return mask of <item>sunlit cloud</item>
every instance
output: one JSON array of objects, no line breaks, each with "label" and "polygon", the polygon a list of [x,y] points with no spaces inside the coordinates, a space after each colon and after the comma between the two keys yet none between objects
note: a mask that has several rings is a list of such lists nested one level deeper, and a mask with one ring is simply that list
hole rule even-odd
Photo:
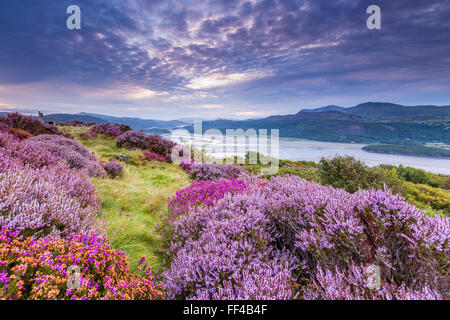
[{"label": "sunlit cloud", "polygon": [[242,83],[248,81],[263,78],[269,75],[269,72],[251,72],[247,73],[239,73],[225,74],[217,73],[202,77],[192,79],[190,83],[186,87],[197,90],[202,89],[209,89],[214,88],[234,85]]}]

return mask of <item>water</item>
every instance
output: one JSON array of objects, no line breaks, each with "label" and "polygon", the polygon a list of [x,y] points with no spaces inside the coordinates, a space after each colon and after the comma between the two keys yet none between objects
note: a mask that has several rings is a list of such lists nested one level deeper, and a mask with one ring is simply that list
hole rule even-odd
[{"label": "water", "polygon": [[303,160],[318,161],[323,157],[333,157],[337,155],[345,155],[352,156],[370,166],[376,166],[381,164],[400,165],[423,169],[430,172],[450,175],[450,160],[437,158],[411,156],[373,153],[362,150],[363,144],[336,143],[330,142],[320,142],[307,140],[280,138],[280,158],[291,160]]},{"label": "water", "polygon": [[[376,166],[381,164],[400,165],[423,169],[430,172],[450,175],[450,160],[437,158],[387,154],[373,153],[362,150],[365,144],[336,143],[332,142],[323,142],[291,138],[279,138],[279,154],[278,158],[289,160],[305,160],[318,162],[322,157],[329,158],[337,156],[352,156],[370,166]],[[204,139],[205,145],[204,146],[208,153],[213,154],[217,158],[221,158],[225,157],[223,140]],[[246,149],[241,145],[241,151],[234,153],[242,157],[249,150],[256,151],[257,147],[251,146]],[[180,139],[172,139],[176,142],[181,142],[190,145],[192,136],[184,136]],[[171,138],[169,134],[166,138]]]}]

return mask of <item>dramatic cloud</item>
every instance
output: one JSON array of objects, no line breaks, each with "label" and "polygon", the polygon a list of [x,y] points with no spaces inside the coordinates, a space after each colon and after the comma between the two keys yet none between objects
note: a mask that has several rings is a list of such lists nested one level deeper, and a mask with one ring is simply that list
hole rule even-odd
[{"label": "dramatic cloud", "polygon": [[[450,104],[450,68],[450,3],[436,0],[357,1],[353,0],[328,1],[324,0],[182,0],[69,0],[23,0],[0,2],[0,107],[9,110],[16,108],[62,112],[84,111],[167,119],[181,117],[252,117],[278,113],[291,113],[305,107],[317,107],[329,104],[350,105],[370,100],[387,101],[409,104]],[[381,6],[382,30],[368,30],[366,26],[366,9],[371,3]],[[81,7],[82,30],[67,30],[66,25],[66,8],[73,3]]]}]

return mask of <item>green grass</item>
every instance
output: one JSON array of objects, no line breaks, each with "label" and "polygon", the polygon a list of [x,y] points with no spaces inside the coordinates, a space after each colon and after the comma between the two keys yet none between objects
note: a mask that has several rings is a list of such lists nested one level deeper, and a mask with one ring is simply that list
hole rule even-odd
[{"label": "green grass", "polygon": [[174,195],[176,191],[190,184],[189,176],[176,165],[164,163],[146,161],[141,151],[134,151],[118,148],[115,144],[115,140],[100,137],[96,139],[79,138],[79,134],[87,128],[62,127],[67,131],[71,133],[73,137],[96,154],[100,161],[106,162],[113,159],[114,154],[120,153],[126,155],[130,158],[127,163],[123,163],[125,168],[123,175],[114,179],[92,179],[102,200],[102,207],[101,216],[105,218],[108,226],[107,233],[113,248],[125,252],[130,261],[131,269],[135,273],[140,257],[146,256],[154,268],[160,271],[163,265],[163,256],[160,251],[161,245],[161,238],[154,228],[162,221],[160,215],[168,215],[167,199]]}]

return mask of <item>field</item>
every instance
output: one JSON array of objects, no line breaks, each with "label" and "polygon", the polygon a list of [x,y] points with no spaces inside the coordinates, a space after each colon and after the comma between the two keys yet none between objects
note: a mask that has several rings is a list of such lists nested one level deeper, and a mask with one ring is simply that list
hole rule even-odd
[{"label": "field", "polygon": [[176,165],[167,163],[151,162],[146,161],[141,150],[134,151],[118,148],[113,138],[99,137],[95,139],[79,139],[79,133],[86,131],[86,128],[68,127],[61,128],[69,132],[91,151],[95,153],[100,161],[106,162],[113,159],[115,154],[125,154],[129,159],[125,165],[123,175],[112,179],[92,179],[102,199],[102,208],[101,215],[108,223],[108,237],[111,241],[113,248],[125,252],[130,261],[132,271],[136,271],[139,259],[143,256],[149,257],[152,266],[160,272],[163,264],[160,248],[161,242],[160,236],[154,229],[161,221],[160,215],[167,216],[167,200],[174,195],[176,191],[190,184],[189,176]]}]

